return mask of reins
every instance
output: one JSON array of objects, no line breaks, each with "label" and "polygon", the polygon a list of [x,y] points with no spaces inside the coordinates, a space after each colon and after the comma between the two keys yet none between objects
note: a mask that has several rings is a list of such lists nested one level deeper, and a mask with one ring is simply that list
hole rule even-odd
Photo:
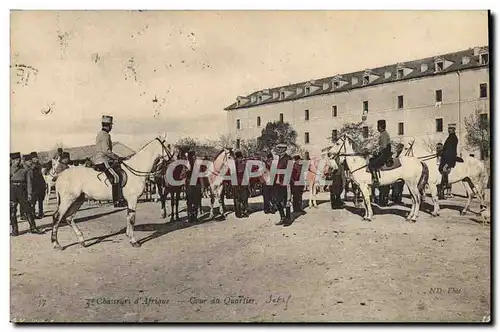
[{"label": "reins", "polygon": [[[134,175],[140,177],[149,177],[158,173],[159,172],[145,171],[140,171],[133,168],[122,161],[121,164]],[[162,154],[161,158],[162,158],[167,162],[172,160],[173,156],[172,154],[165,145],[164,142],[157,137],[156,140],[161,144],[162,148]],[[167,161],[165,158],[165,154],[167,155],[168,159]],[[147,144],[147,145],[143,147],[143,149],[148,145],[150,144]]]}]

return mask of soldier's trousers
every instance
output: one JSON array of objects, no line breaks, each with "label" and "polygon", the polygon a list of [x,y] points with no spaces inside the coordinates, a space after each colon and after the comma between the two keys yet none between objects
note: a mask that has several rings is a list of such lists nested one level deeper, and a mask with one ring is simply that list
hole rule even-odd
[{"label": "soldier's trousers", "polygon": [[302,205],[302,200],[303,196],[304,186],[294,186],[291,188],[292,196],[292,201],[293,211],[296,212],[303,212]]},{"label": "soldier's trousers", "polygon": [[35,210],[36,212],[36,205],[38,205],[38,216],[42,216],[44,211],[43,210],[43,201],[45,197],[45,193],[38,192],[40,193],[35,193],[33,196],[31,203],[33,211],[35,214],[36,216]]},{"label": "soldier's trousers", "polygon": [[273,212],[274,206],[274,191],[273,186],[272,186],[265,184],[263,186],[263,191],[264,211],[266,213],[275,213],[275,209]]},{"label": "soldier's trousers", "polygon": [[240,218],[247,214],[248,214],[248,208],[249,190],[248,186],[233,186],[233,194],[235,213],[236,218]]},{"label": "soldier's trousers", "polygon": [[199,207],[201,204],[202,195],[201,190],[201,185],[197,184],[199,185],[190,186],[192,185],[187,186],[186,191],[187,208],[188,216],[189,221],[193,221],[193,219],[197,218],[198,214]]},{"label": "soldier's trousers", "polygon": [[[290,207],[286,208],[287,198],[287,186],[275,185],[274,188],[274,195],[277,209],[278,209],[281,219],[285,218],[290,221]],[[285,214],[285,208],[287,213]]]},{"label": "soldier's trousers", "polygon": [[18,231],[18,223],[16,214],[18,204],[26,214],[31,230],[35,229],[36,227],[34,215],[34,212],[31,205],[27,200],[26,185],[24,184],[10,184],[10,220],[13,231],[13,233],[17,235]]},{"label": "soldier's trousers", "polygon": [[402,200],[404,185],[404,181],[401,181],[397,182],[392,185],[392,201],[397,204],[399,204],[403,201]]}]

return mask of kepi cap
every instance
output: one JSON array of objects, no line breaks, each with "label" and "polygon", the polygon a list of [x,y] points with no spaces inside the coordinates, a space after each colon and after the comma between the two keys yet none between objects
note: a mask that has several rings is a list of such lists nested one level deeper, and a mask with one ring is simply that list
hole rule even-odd
[{"label": "kepi cap", "polygon": [[31,158],[38,158],[38,156],[37,152],[31,152],[30,154]]},{"label": "kepi cap", "polygon": [[103,114],[101,122],[105,124],[113,124],[113,118],[112,116],[104,115]]},{"label": "kepi cap", "polygon": [[10,158],[13,159],[20,159],[21,157],[21,153],[19,152],[13,152],[15,153],[10,153]]}]

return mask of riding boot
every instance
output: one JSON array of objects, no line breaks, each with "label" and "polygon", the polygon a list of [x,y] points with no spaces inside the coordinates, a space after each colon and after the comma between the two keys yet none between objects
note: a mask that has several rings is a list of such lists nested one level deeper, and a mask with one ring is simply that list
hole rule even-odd
[{"label": "riding boot", "polygon": [[291,225],[292,222],[291,217],[291,209],[288,205],[285,210],[286,210],[285,219],[284,223],[283,224],[284,226],[288,226]]},{"label": "riding boot", "polygon": [[34,214],[28,212],[27,216],[29,225],[30,227],[30,232],[34,234],[44,234],[41,230],[37,228],[34,218]]},{"label": "riding boot", "polygon": [[282,205],[278,203],[277,210],[279,211],[280,217],[280,221],[275,225],[283,225],[285,222],[285,215]]},{"label": "riding boot", "polygon": [[39,198],[38,201],[38,208],[39,212],[38,217],[40,219],[44,218],[43,201],[43,199]]},{"label": "riding boot", "polygon": [[19,235],[18,224],[16,213],[17,206],[11,202],[10,213],[10,220],[12,228],[12,231],[11,236],[17,236]]}]

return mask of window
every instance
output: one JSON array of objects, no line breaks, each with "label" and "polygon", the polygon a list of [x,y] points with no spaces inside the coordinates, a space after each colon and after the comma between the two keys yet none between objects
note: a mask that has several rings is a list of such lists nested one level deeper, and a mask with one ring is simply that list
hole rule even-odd
[{"label": "window", "polygon": [[309,110],[305,110],[304,113],[305,111],[304,117],[305,115],[305,121],[309,121]]},{"label": "window", "polygon": [[398,135],[404,135],[404,124],[405,123],[402,122],[398,123]]},{"label": "window", "polygon": [[486,98],[487,96],[487,83],[481,83],[480,86],[480,96],[478,97],[482,98]]},{"label": "window", "polygon": [[280,99],[285,99],[285,92],[280,92]]},{"label": "window", "polygon": [[262,101],[262,96],[259,96],[258,99],[259,103],[263,102]]},{"label": "window", "polygon": [[333,105],[332,108],[332,117],[337,117],[338,113],[337,112],[337,105]]},{"label": "window", "polygon": [[444,63],[441,61],[437,62],[436,63],[435,71],[437,72],[440,72],[444,70]]},{"label": "window", "polygon": [[436,118],[436,132],[443,132],[443,120],[442,118],[438,118],[437,120]]},{"label": "window", "polygon": [[435,101],[438,102],[442,102],[442,90],[436,90],[435,93]]},{"label": "window", "polygon": [[488,115],[485,113],[483,113],[479,115],[479,121],[481,130],[482,129],[487,129],[488,125]]},{"label": "window", "polygon": [[367,75],[366,74],[363,78],[363,85],[369,84],[369,78],[371,78]]},{"label": "window", "polygon": [[364,126],[363,129],[363,138],[368,138],[369,134],[368,126]]},{"label": "window", "polygon": [[260,127],[261,125],[261,118],[259,115],[257,118],[257,126]]},{"label": "window", "polygon": [[399,96],[398,97],[398,106],[397,104],[398,109],[403,109],[404,107],[404,97],[405,96],[401,95]]},{"label": "window", "polygon": [[237,119],[236,122],[236,127],[238,130],[241,129],[240,123],[240,119]]},{"label": "window", "polygon": [[337,141],[338,137],[338,131],[336,130],[332,130],[331,140],[333,144],[334,143]]},{"label": "window", "polygon": [[310,87],[306,87],[305,90],[305,94],[309,94],[310,92]]},{"label": "window", "polygon": [[363,113],[367,113],[368,111],[368,101],[363,101]]},{"label": "window", "polygon": [[336,81],[334,81],[333,85],[335,89],[340,87],[340,82]]},{"label": "window", "polygon": [[240,149],[240,139],[237,139],[236,142],[236,148],[239,149]]},{"label": "window", "polygon": [[305,144],[309,144],[310,140],[308,139],[310,139],[309,134],[309,132],[305,132],[305,135],[304,140]]},{"label": "window", "polygon": [[402,79],[404,75],[404,70],[402,69],[398,69],[397,72],[397,79]]},{"label": "window", "polygon": [[485,54],[481,54],[479,58],[479,62],[481,65],[485,65],[489,63],[489,53],[483,53]]},{"label": "window", "polygon": [[279,121],[282,122],[284,121],[283,114],[284,113],[280,113],[279,117]]}]

